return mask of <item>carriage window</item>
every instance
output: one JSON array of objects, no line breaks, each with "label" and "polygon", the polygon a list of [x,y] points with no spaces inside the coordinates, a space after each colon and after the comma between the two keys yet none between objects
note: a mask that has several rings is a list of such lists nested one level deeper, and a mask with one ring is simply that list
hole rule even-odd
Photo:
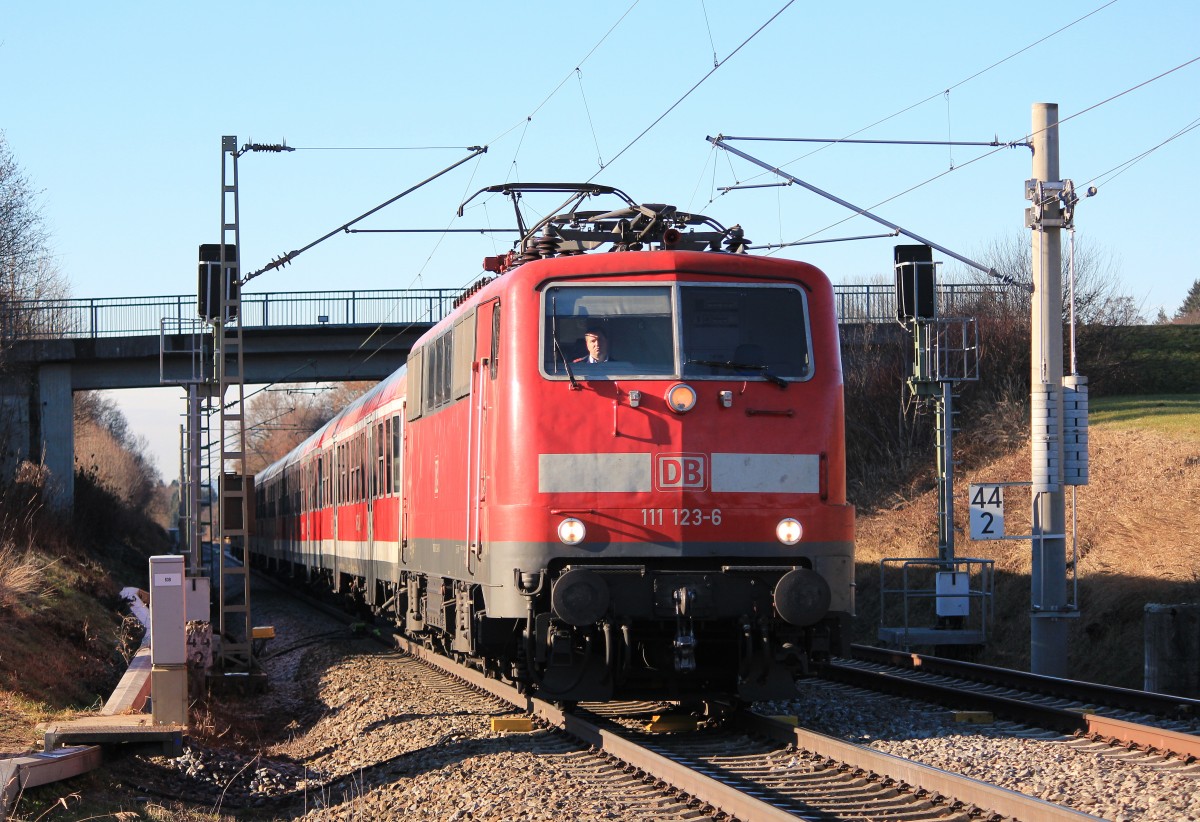
[{"label": "carriage window", "polygon": [[684,377],[739,377],[802,380],[811,377],[811,361],[809,355],[809,327],[804,296],[800,288],[787,286],[714,286],[684,285],[680,287],[681,343]]},{"label": "carriage window", "polygon": [[385,426],[383,422],[376,423],[374,450],[375,454],[374,469],[372,476],[373,487],[372,492],[372,497],[381,497],[387,492],[385,467],[386,467],[385,453],[387,442],[385,438]]},{"label": "carriage window", "polygon": [[567,378],[567,365],[576,379],[604,379],[617,377],[660,376],[673,374],[675,370],[670,286],[550,286],[544,296],[543,371],[549,377]]},{"label": "carriage window", "polygon": [[380,449],[383,454],[382,458],[384,463],[383,468],[384,473],[383,484],[384,493],[389,495],[393,493],[392,470],[393,465],[391,444],[392,436],[392,419],[389,417],[384,420],[383,427],[383,437],[380,444]]},{"label": "carriage window", "polygon": [[393,490],[397,493],[401,493],[401,481],[400,476],[402,464],[401,455],[401,430],[400,415],[395,415],[392,419],[391,455],[392,477],[392,482]]}]

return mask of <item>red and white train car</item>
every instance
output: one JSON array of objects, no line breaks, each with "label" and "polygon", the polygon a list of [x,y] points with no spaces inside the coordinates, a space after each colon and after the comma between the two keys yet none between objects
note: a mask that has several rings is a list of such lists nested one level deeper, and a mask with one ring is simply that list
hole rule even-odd
[{"label": "red and white train car", "polygon": [[[572,211],[543,221],[522,240],[523,255],[489,262],[500,275],[478,287],[417,343],[404,366],[256,479],[258,530],[251,549],[256,560],[351,592],[407,632],[557,700],[637,697],[758,699],[789,695],[810,660],[841,650],[853,604],[853,508],[846,503],[842,374],[832,288],[826,276],[809,264],[743,254],[741,232],[664,206],[640,206],[627,199],[625,209],[607,213]],[[589,196],[618,190],[574,186]],[[584,253],[607,242],[614,253]]]}]

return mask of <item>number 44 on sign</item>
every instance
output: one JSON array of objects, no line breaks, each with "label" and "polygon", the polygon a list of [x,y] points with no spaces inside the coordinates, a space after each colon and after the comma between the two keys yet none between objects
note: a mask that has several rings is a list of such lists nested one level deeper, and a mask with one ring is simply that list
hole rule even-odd
[{"label": "number 44 on sign", "polygon": [[1003,539],[1005,535],[1004,522],[1004,503],[1003,486],[998,484],[970,484],[969,490],[970,534],[972,540],[994,540]]}]

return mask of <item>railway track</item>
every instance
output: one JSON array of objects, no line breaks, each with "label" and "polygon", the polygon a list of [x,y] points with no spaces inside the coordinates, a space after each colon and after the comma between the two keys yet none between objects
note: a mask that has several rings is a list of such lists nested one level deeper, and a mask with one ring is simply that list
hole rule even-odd
[{"label": "railway track", "polygon": [[977,664],[854,645],[852,659],[835,661],[821,669],[821,676],[834,681],[968,710],[985,711],[1013,721],[1189,762],[1200,760],[1200,700],[1043,676]]},{"label": "railway track", "polygon": [[[1088,810],[1108,818],[1137,818],[1115,810],[1138,802],[1117,797],[1142,797],[1161,806],[1156,818],[1180,818],[1176,812],[1161,813],[1161,807],[1188,808],[1200,766],[1184,766],[1182,780],[1168,769],[1162,778],[1138,776],[1137,768],[1155,757],[1078,737],[997,722],[961,737],[953,723],[935,739],[926,739],[928,727],[909,725],[908,709],[887,705],[894,698],[851,685],[805,679],[794,704],[780,709],[863,746],[759,716],[741,714],[727,717],[723,725],[685,733],[647,733],[646,717],[673,708],[657,703],[586,704],[571,713],[515,693],[512,688],[419,647],[404,643],[396,660],[425,659],[461,682],[495,695],[491,715],[533,715],[537,723],[562,728],[584,744],[582,748],[564,736],[545,767],[556,767],[556,784],[569,793],[588,791],[621,798],[621,818],[850,819],[1089,819]],[[1096,798],[1096,804],[1076,790],[1046,790],[1058,777],[1042,777],[1039,757],[1061,758],[1064,744],[1076,750],[1076,777]],[[886,716],[907,715],[886,731],[864,711],[856,731],[846,732],[844,709],[874,702]],[[542,746],[557,738],[536,727],[532,735],[516,735],[509,744]],[[438,676],[422,677],[422,689],[462,693],[462,685],[436,685]],[[975,766],[982,762],[1007,763],[1011,778]],[[928,701],[913,704],[918,714],[946,716]],[[994,739],[1015,736],[1041,748]],[[1110,763],[1098,769],[1088,763],[1103,759]],[[929,756],[931,744],[944,755]],[[396,782],[392,791],[411,790]],[[529,795],[536,808],[542,799]]]},{"label": "railway track", "polygon": [[747,712],[731,715],[720,728],[670,735],[651,734],[639,728],[636,713],[632,719],[617,705],[570,711],[520,694],[509,686],[456,663],[406,639],[396,639],[401,650],[528,713],[547,724],[560,729],[634,770],[689,796],[720,813],[741,820],[848,819],[965,820],[988,816],[1024,820],[1080,820],[1097,818],[1064,807]]}]

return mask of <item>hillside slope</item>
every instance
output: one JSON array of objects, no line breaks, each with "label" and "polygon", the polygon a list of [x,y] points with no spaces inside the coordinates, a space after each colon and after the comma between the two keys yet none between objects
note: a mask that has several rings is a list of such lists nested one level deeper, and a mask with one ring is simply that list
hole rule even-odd
[{"label": "hillside slope", "polygon": [[[1200,430],[1165,433],[1098,424],[1090,431],[1090,484],[1077,492],[1079,594],[1080,618],[1071,625],[1069,672],[1075,678],[1139,688],[1143,685],[1143,609],[1147,603],[1200,602]],[[1029,480],[1030,454],[1027,446],[980,469],[955,476],[956,556],[994,559],[996,575],[996,606],[990,641],[979,661],[1028,670],[1031,550],[1029,541],[977,542],[970,540],[966,500],[969,483]],[[857,547],[859,616],[855,630],[856,641],[874,644],[878,625],[879,562],[880,558],[937,556],[936,492],[929,491],[891,510],[859,518]],[[1006,493],[1006,533],[1029,534],[1031,499],[1024,488],[1009,488]],[[1071,522],[1071,490],[1067,491],[1068,536]],[[1072,559],[1068,542],[1068,570]]]}]

